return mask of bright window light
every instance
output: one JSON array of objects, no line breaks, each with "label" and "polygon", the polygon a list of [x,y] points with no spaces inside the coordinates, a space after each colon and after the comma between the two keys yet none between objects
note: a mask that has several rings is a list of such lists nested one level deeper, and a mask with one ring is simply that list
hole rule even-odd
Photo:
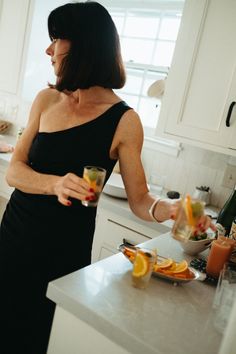
[{"label": "bright window light", "polygon": [[161,99],[148,97],[147,92],[151,84],[158,80],[166,78],[171,64],[181,19],[181,15],[184,2],[180,3],[175,1],[149,1],[149,7],[146,2],[128,1],[110,1],[106,2],[106,6],[112,17],[119,33],[121,44],[122,56],[126,67],[127,81],[124,87],[120,90],[116,90],[117,94],[139,113],[144,129],[145,136],[154,136],[161,105]]}]

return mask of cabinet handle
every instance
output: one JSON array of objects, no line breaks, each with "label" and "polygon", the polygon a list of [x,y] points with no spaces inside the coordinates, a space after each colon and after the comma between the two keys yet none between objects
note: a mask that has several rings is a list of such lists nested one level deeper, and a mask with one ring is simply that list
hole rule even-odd
[{"label": "cabinet handle", "polygon": [[128,246],[134,247],[135,246],[135,242],[133,241],[128,240],[125,238],[123,238],[123,244],[127,245]]},{"label": "cabinet handle", "polygon": [[228,111],[226,119],[226,126],[229,127],[230,127],[230,120],[233,108],[236,103],[236,102],[233,101],[230,105]]}]

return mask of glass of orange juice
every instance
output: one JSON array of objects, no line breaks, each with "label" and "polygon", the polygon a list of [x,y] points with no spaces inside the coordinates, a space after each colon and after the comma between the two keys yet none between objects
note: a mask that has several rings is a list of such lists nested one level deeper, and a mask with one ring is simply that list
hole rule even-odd
[{"label": "glass of orange juice", "polygon": [[156,252],[156,251],[148,249],[141,248],[136,250],[135,257],[133,265],[132,278],[132,282],[133,286],[138,288],[143,289],[147,288],[153,269],[153,267],[156,262],[157,257]]},{"label": "glass of orange juice", "polygon": [[91,189],[95,190],[94,191],[95,196],[93,200],[84,200],[83,199],[82,204],[87,207],[96,207],[103,187],[106,175],[106,171],[104,168],[96,166],[85,166],[84,169],[83,173],[83,177],[89,184]]}]

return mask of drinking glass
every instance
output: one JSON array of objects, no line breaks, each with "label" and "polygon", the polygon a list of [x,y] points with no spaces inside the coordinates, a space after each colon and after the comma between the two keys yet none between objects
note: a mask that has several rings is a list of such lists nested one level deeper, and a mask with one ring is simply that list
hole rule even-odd
[{"label": "drinking glass", "polygon": [[191,199],[189,195],[186,198],[181,200],[181,203],[178,210],[175,222],[172,229],[172,234],[175,239],[182,241],[187,241],[193,234],[200,218],[204,213],[204,208],[205,204],[203,201],[196,199]]},{"label": "drinking glass", "polygon": [[[147,288],[153,269],[153,267],[156,262],[157,257],[156,252],[156,251],[148,249],[141,248],[136,250],[134,262],[133,267],[132,278],[132,282],[133,286],[138,288],[143,289]],[[143,262],[142,266],[140,268],[140,272],[135,271],[137,265],[137,261],[139,264],[141,259],[141,263]]]},{"label": "drinking glass", "polygon": [[232,252],[232,248],[233,246],[230,239],[226,238],[225,239],[227,240],[223,240],[218,238],[218,239],[212,241],[210,251],[207,259],[206,272],[207,274],[212,276],[216,278],[218,278],[220,273],[223,268],[225,263],[228,262]]},{"label": "drinking glass", "polygon": [[222,334],[225,329],[228,322],[229,317],[232,310],[233,303],[236,295],[236,271],[230,268],[230,266],[226,262],[223,268],[220,273],[215,294],[213,303],[214,315],[214,325],[217,330]]},{"label": "drinking glass", "polygon": [[96,166],[85,166],[84,169],[83,174],[83,178],[89,183],[90,187],[90,188],[94,190],[94,195],[95,195],[93,200],[83,200],[81,204],[87,207],[96,207],[101,194],[105,179],[106,174],[106,170],[100,167]]}]

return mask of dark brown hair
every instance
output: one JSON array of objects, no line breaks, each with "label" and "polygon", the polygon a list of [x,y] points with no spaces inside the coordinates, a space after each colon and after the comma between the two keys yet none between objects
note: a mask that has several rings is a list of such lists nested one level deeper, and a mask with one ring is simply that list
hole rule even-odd
[{"label": "dark brown hair", "polygon": [[51,39],[67,39],[71,41],[71,46],[67,56],[63,60],[59,72],[56,84],[50,86],[55,88],[60,91],[66,90],[73,91],[79,88],[86,89],[92,86],[101,86],[105,88],[111,88],[118,89],[123,87],[125,83],[125,71],[121,55],[119,37],[114,23],[108,11],[99,3],[92,1],[69,3],[55,9],[49,14],[48,21],[48,31]]}]

